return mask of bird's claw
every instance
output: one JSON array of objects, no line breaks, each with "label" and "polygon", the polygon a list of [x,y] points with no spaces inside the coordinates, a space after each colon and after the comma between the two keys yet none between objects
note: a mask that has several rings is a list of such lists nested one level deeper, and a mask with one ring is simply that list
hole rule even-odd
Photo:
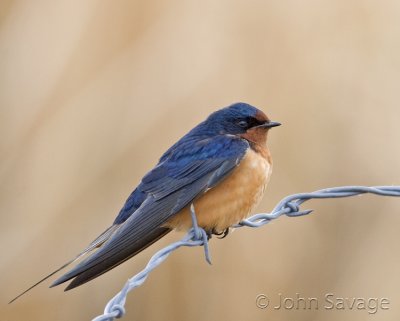
[{"label": "bird's claw", "polygon": [[212,238],[212,235],[217,235],[218,238],[221,239],[225,238],[229,233],[230,231],[229,227],[222,231],[218,231],[215,229],[214,229],[207,231],[208,240]]}]

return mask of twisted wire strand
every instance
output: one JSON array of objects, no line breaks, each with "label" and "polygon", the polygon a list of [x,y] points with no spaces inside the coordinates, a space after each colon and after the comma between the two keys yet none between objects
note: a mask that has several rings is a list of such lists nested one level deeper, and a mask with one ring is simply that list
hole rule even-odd
[{"label": "twisted wire strand", "polygon": [[[300,210],[300,206],[305,202],[312,199],[320,199],[349,197],[367,193],[384,196],[400,197],[400,186],[376,186],[372,187],[358,186],[345,186],[324,189],[308,193],[293,194],[282,199],[270,213],[263,213],[254,215],[232,227],[239,228],[244,226],[253,228],[260,227],[283,215],[294,217],[310,214],[313,210]],[[126,312],[124,307],[128,293],[132,290],[142,285],[145,281],[150,273],[157,267],[174,251],[181,247],[203,246],[205,254],[206,261],[211,264],[211,258],[208,243],[208,237],[206,231],[198,226],[195,213],[195,209],[192,203],[190,210],[193,226],[182,239],[169,245],[162,249],[152,256],[147,265],[143,270],[128,280],[120,292],[109,301],[106,306],[103,314],[93,319],[92,321],[111,321],[117,318],[122,318]]]}]

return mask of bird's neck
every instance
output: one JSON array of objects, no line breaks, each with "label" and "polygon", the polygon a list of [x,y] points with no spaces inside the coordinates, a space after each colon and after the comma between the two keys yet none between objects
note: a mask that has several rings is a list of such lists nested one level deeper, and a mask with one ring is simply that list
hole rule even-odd
[{"label": "bird's neck", "polygon": [[263,157],[270,163],[272,163],[272,159],[269,151],[267,147],[267,136],[268,130],[263,128],[254,128],[256,129],[251,129],[249,130],[245,133],[240,135],[240,137],[245,139],[249,142],[250,146],[254,151],[258,153]]}]

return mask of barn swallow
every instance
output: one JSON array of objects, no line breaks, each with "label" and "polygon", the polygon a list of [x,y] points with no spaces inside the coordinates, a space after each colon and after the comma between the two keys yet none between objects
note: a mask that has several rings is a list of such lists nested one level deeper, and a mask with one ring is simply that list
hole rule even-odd
[{"label": "barn swallow", "polygon": [[143,177],[140,183],[130,195],[111,226],[100,235],[83,251],[73,259],[22,293],[17,298],[79,258],[95,250],[92,254],[54,282],[50,287],[72,280],[65,290],[69,290],[85,283],[112,269],[140,252],[173,230],[186,230],[192,227],[190,204],[194,205],[198,225],[209,234],[226,235],[232,225],[236,224],[248,216],[261,199],[269,180],[272,168],[272,159],[266,143],[269,129],[280,125],[280,123],[272,121],[260,110],[246,103],[236,103],[213,113],[204,121],[190,131],[164,153],[155,167]]}]

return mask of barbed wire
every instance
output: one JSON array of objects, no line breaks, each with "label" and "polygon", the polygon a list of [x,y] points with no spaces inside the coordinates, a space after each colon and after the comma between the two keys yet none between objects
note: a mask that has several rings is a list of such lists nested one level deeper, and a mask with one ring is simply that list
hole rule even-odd
[{"label": "barbed wire", "polygon": [[[377,186],[373,187],[357,186],[343,186],[324,189],[308,193],[293,194],[282,199],[275,207],[271,213],[263,213],[254,215],[232,227],[239,228],[245,226],[254,228],[262,226],[283,215],[294,217],[310,214],[313,210],[304,210],[300,211],[300,205],[305,202],[312,199],[340,198],[369,193],[384,196],[400,197],[400,186]],[[183,246],[189,247],[196,246],[204,246],[205,257],[207,262],[211,264],[211,259],[209,249],[207,232],[197,225],[194,205],[192,204],[190,209],[193,225],[184,238],[165,247],[152,256],[147,265],[143,270],[128,280],[120,292],[111,299],[107,304],[104,310],[104,314],[93,319],[92,321],[111,321],[117,318],[123,317],[125,313],[124,307],[128,293],[143,284],[152,270],[159,266],[172,252]]]}]

